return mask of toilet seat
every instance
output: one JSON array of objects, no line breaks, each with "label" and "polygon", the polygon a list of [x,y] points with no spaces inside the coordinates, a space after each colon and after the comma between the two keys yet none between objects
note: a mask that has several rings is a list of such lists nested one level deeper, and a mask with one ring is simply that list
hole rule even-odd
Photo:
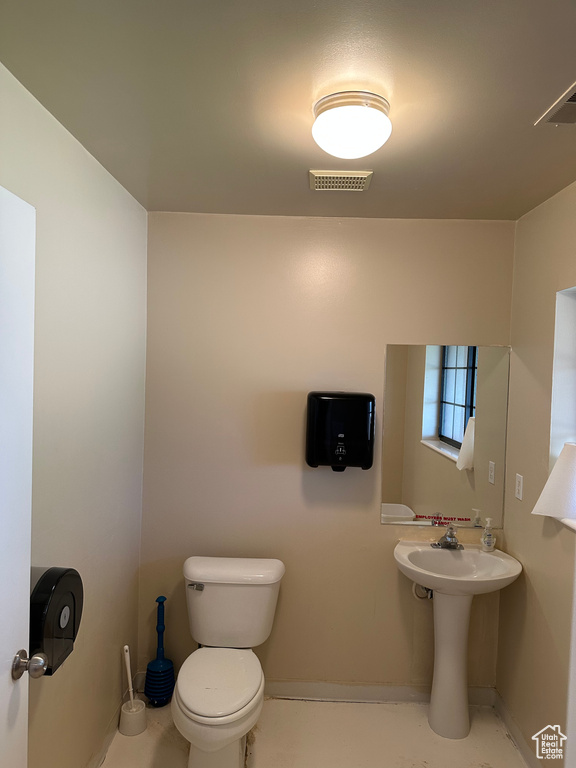
[{"label": "toilet seat", "polygon": [[186,716],[201,723],[220,724],[233,721],[250,709],[253,701],[263,692],[264,678],[260,663],[256,655],[249,649],[215,648],[203,647],[194,652],[183,664],[177,679],[176,690],[179,705]]}]

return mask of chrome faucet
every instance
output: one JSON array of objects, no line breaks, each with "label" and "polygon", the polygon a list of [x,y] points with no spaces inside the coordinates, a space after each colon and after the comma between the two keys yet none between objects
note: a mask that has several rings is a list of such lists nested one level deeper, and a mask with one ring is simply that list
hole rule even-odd
[{"label": "chrome faucet", "polygon": [[441,538],[436,542],[431,544],[432,548],[454,549],[463,550],[463,545],[459,543],[456,534],[456,528],[453,524],[449,524],[447,527],[445,532]]}]

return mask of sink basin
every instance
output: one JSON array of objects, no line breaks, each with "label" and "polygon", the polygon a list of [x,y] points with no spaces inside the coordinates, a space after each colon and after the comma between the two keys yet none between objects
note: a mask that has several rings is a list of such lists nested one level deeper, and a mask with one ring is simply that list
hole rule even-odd
[{"label": "sink basin", "polygon": [[492,552],[484,552],[479,545],[467,545],[461,550],[439,549],[431,547],[429,542],[400,541],[394,551],[395,560],[400,571],[416,583],[440,593],[455,595],[470,595],[481,594],[499,590],[513,582],[522,571],[522,565],[514,558],[497,549]]}]

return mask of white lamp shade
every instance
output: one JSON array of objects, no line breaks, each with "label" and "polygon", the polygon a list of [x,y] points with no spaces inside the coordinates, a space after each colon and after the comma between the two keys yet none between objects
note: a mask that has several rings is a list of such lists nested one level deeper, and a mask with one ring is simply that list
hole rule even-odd
[{"label": "white lamp shade", "polygon": [[315,106],[316,119],[312,129],[313,138],[324,151],[336,157],[346,159],[356,159],[371,154],[381,147],[391,135],[392,125],[387,113],[389,106],[386,100],[375,94],[360,92],[346,92],[322,98]]},{"label": "white lamp shade", "polygon": [[543,515],[560,519],[576,519],[576,443],[566,443],[563,448],[534,508],[531,514]]}]

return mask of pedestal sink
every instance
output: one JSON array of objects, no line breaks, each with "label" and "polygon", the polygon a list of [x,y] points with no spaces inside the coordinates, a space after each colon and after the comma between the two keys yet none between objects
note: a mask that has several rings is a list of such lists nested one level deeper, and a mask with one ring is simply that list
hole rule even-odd
[{"label": "pedestal sink", "polygon": [[394,555],[398,569],[411,580],[434,591],[434,673],[428,721],[431,727],[438,735],[454,739],[466,738],[470,730],[467,687],[467,642],[470,612],[473,596],[502,589],[514,581],[521,572],[522,566],[516,559],[498,550],[484,553],[479,546],[465,545],[464,549],[436,549],[428,542],[400,541],[395,548]]}]

